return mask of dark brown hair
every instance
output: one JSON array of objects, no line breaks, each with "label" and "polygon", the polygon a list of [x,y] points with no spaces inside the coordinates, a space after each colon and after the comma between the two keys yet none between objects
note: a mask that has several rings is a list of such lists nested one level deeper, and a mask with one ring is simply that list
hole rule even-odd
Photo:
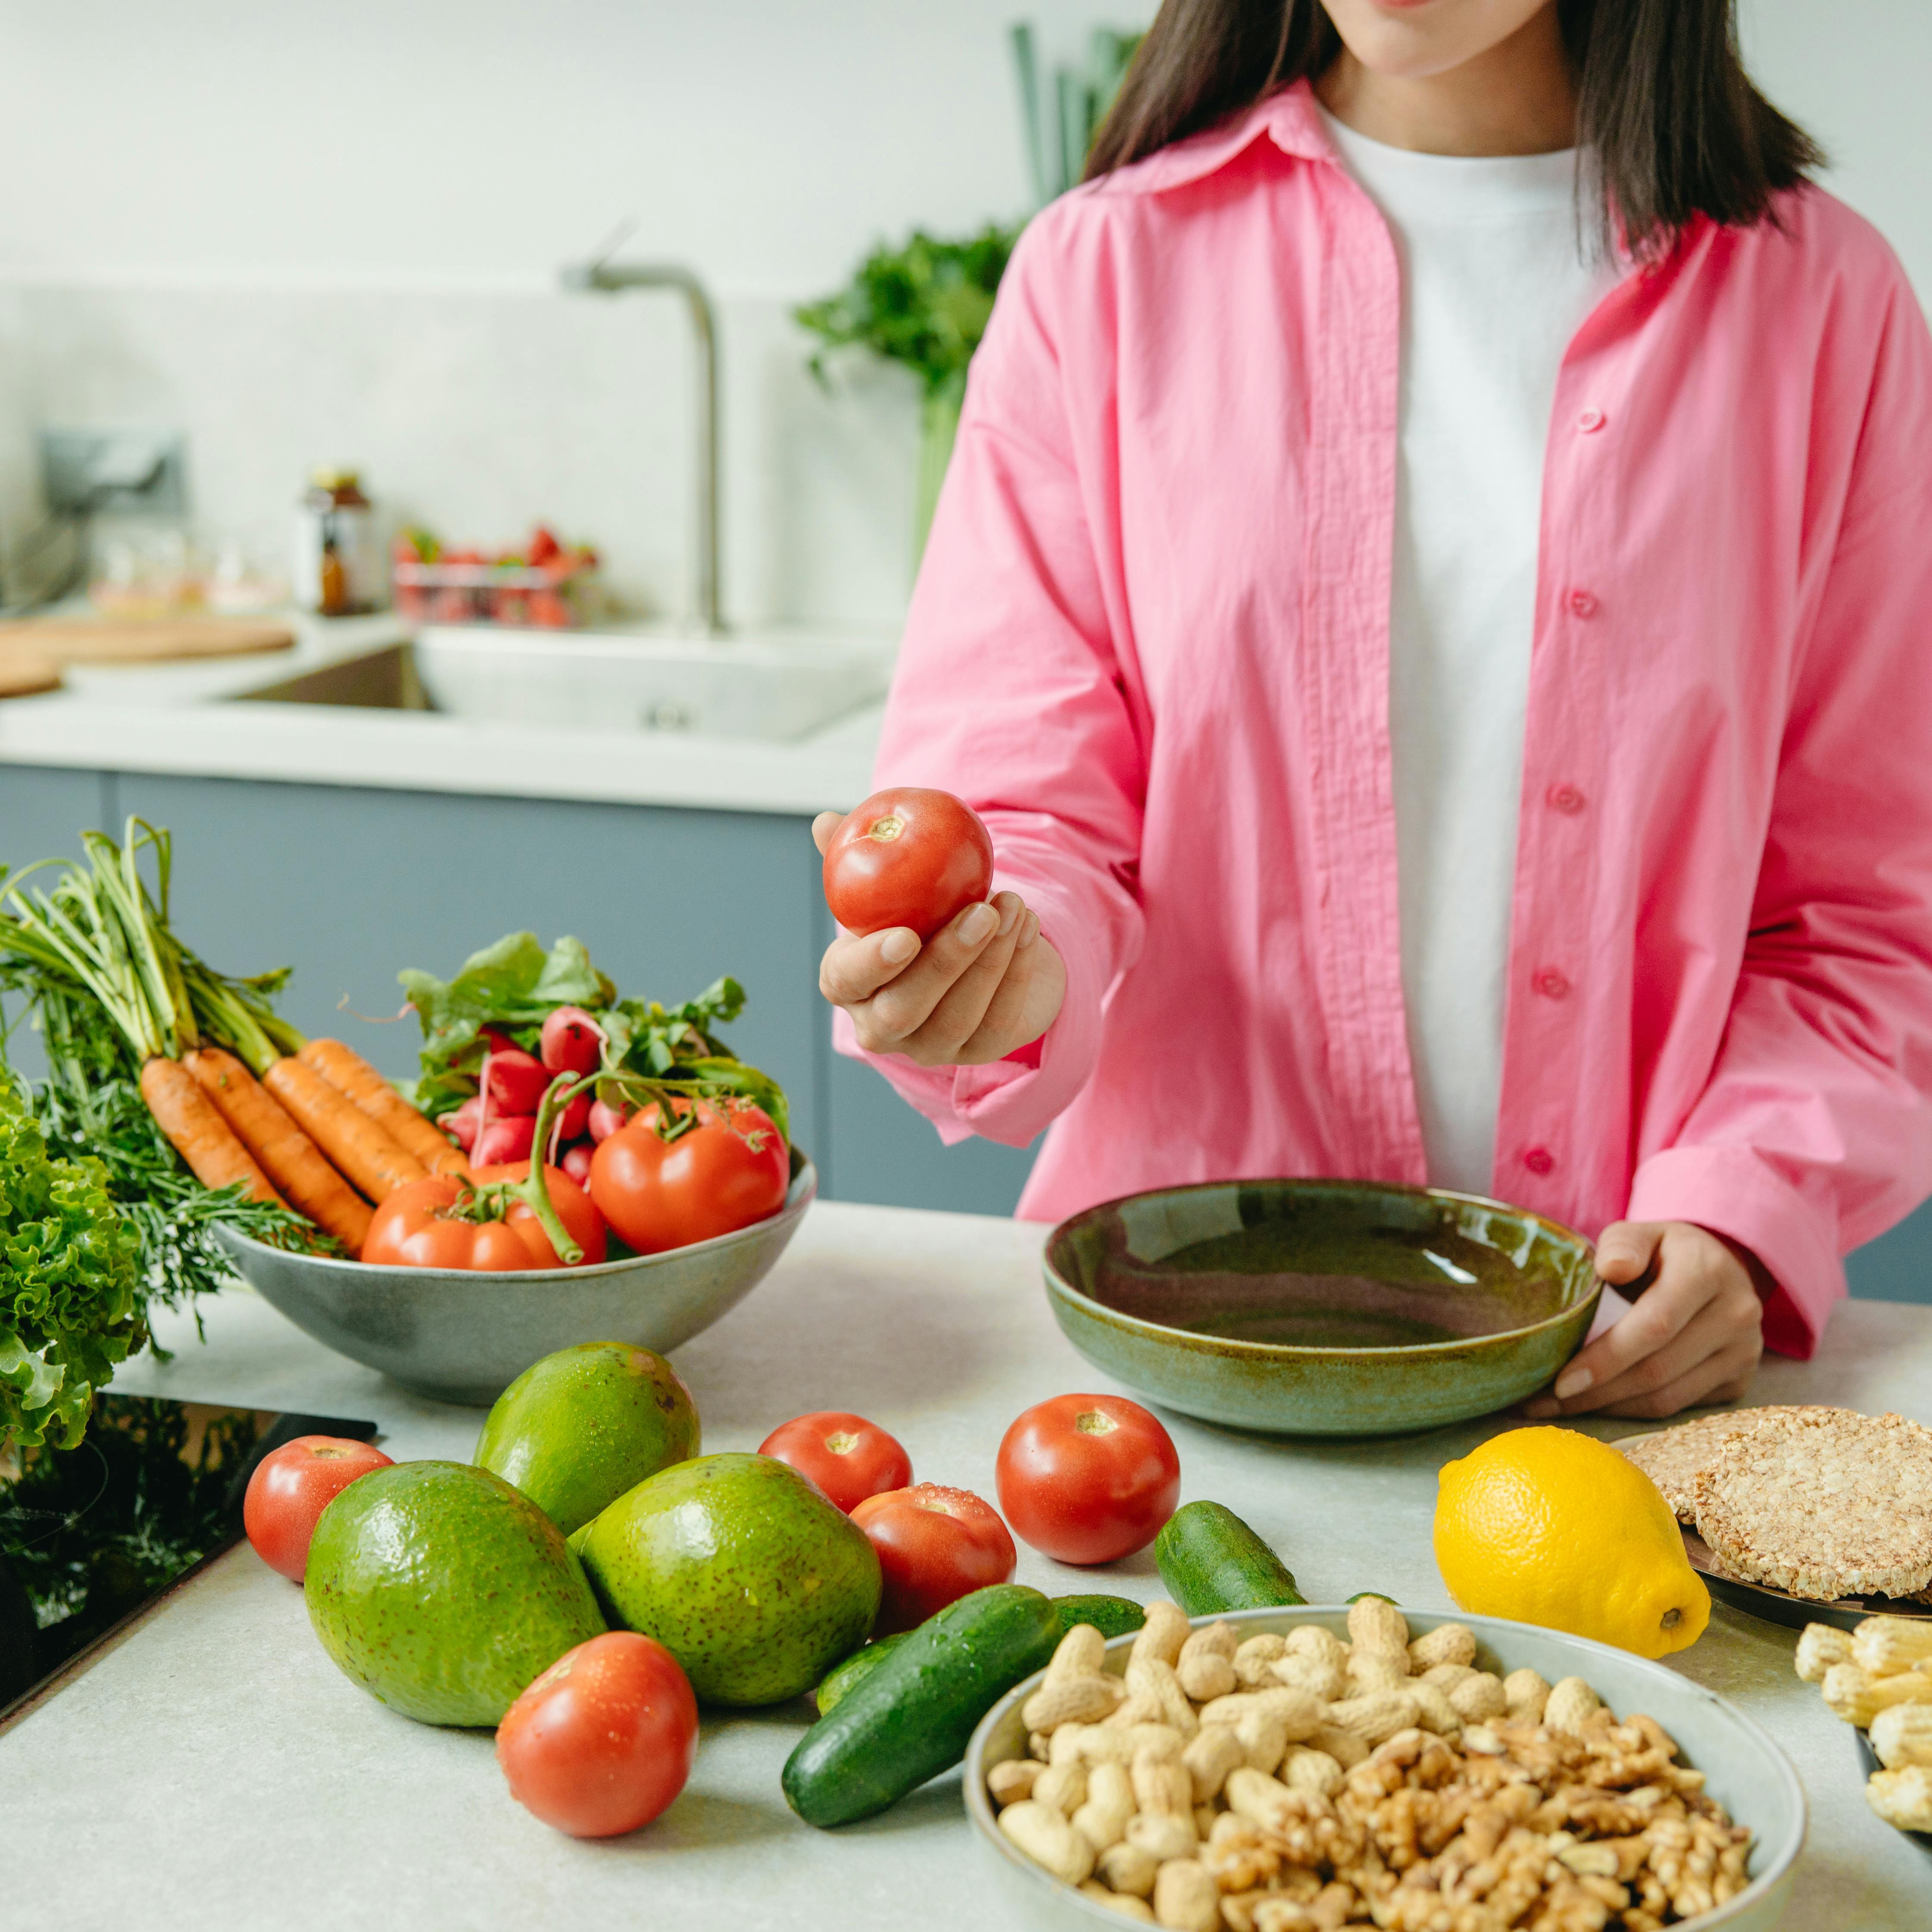
[{"label": "dark brown hair", "polygon": [[[1766,216],[1772,194],[1796,185],[1823,157],[1816,143],[1757,92],[1744,71],[1738,49],[1734,0],[1556,0],[1562,30],[1578,77],[1578,142],[1586,151],[1606,220],[1613,218],[1628,245],[1647,256],[1663,251],[1698,213],[1727,225],[1749,225]],[[1091,180],[1226,118],[1295,80],[1317,76],[1340,52],[1340,39],[1318,0],[1163,0],[1089,156],[1085,177]]]}]

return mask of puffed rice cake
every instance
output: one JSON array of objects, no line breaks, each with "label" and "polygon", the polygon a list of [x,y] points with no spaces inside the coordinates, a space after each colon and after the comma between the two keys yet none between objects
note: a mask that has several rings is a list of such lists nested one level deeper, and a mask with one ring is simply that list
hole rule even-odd
[{"label": "puffed rice cake", "polygon": [[1873,1418],[1846,1411],[1792,1411],[1762,1419],[1750,1430],[1728,1436],[1695,1479],[1696,1523],[1705,1541],[1732,1574],[1811,1600],[1828,1601],[1859,1594],[1913,1595],[1932,1585],[1932,1432],[1894,1413]]},{"label": "puffed rice cake", "polygon": [[1682,1523],[1696,1523],[1695,1485],[1698,1472],[1712,1466],[1718,1450],[1730,1435],[1750,1430],[1766,1418],[1794,1414],[1826,1415],[1854,1413],[1822,1406],[1770,1406],[1712,1413],[1643,1436],[1624,1439],[1613,1445],[1653,1480]]}]

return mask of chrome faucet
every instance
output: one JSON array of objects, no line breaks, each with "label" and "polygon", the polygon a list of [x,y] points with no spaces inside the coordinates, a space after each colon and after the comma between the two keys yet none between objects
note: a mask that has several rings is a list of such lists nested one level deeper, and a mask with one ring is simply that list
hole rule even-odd
[{"label": "chrome faucet", "polygon": [[601,260],[585,266],[566,268],[562,272],[562,285],[568,290],[616,293],[636,289],[673,289],[684,295],[696,349],[698,398],[694,454],[693,524],[695,618],[700,634],[713,638],[724,634],[721,610],[718,494],[718,410],[716,334],[713,309],[704,288],[691,270],[674,264],[628,264]]}]

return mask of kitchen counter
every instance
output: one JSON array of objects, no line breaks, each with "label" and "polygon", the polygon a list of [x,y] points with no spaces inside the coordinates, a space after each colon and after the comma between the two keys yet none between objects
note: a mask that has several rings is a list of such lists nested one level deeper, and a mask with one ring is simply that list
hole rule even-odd
[{"label": "kitchen counter", "polygon": [[[334,1671],[310,1634],[300,1594],[242,1546],[161,1602],[119,1646],[0,1738],[0,1787],[8,1793],[8,1894],[64,1932],[121,1926],[512,1928],[561,1922],[712,1926],[735,1932],[988,1927],[986,1864],[961,1810],[955,1778],[938,1780],[883,1816],[829,1835],[808,1830],[782,1804],[777,1773],[805,1722],[801,1706],[710,1719],[691,1786],[656,1826],[615,1842],[579,1844],[549,1831],[508,1798],[486,1736],[418,1726],[377,1705]],[[868,1414],[907,1444],[918,1475],[994,1493],[994,1456],[1006,1424],[1033,1401],[1097,1379],[1058,1333],[1038,1286],[1039,1227],[990,1219],[820,1203],[768,1282],[676,1358],[703,1414],[705,1450],[750,1449],[790,1414],[831,1406]],[[1371,1587],[1421,1607],[1448,1606],[1430,1551],[1435,1471],[1501,1424],[1371,1442],[1262,1441],[1171,1417],[1188,1497],[1224,1499],[1286,1553],[1310,1600],[1330,1602]],[[1932,1916],[1932,1864],[1866,1808],[1851,1734],[1790,1672],[1795,1634],[1718,1605],[1705,1639],[1672,1664],[1763,1722],[1798,1763],[1813,1804],[1810,1837],[1786,1923],[1793,1932],[1907,1932]],[[392,1456],[468,1457],[481,1414],[417,1400],[303,1337],[254,1296],[236,1291],[207,1311],[207,1345],[178,1317],[161,1328],[175,1360],[130,1366],[118,1389],[377,1419]],[[1829,1402],[1932,1418],[1932,1310],[1857,1301],[1840,1306],[1814,1362],[1770,1361],[1753,1390],[1757,1400]],[[1064,1570],[1023,1548],[1018,1579],[1057,1592],[1098,1586],[1148,1599],[1161,1593],[1150,1555],[1101,1573]]]},{"label": "kitchen counter", "polygon": [[404,640],[410,628],[390,616],[333,620],[290,617],[298,640],[293,651],[174,665],[72,667],[62,691],[0,702],[0,764],[452,794],[806,814],[830,807],[848,809],[868,793],[884,705],[872,704],[798,741],[784,743],[625,729],[578,729],[488,722],[430,712],[284,701],[232,702],[238,696]]}]

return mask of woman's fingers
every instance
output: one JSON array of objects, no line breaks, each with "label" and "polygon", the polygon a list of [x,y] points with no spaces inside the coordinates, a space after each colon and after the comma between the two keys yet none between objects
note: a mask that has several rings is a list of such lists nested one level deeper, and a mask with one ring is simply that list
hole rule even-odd
[{"label": "woman's fingers", "polygon": [[1694,1398],[1682,1395],[1668,1408],[1655,1406],[1667,1393],[1693,1383],[1701,1391],[1728,1380],[1742,1364],[1754,1366],[1761,1352],[1761,1310],[1754,1292],[1746,1284],[1727,1286],[1712,1298],[1664,1347],[1637,1361],[1619,1375],[1598,1384],[1572,1403],[1565,1403],[1566,1412],[1619,1412],[1636,1414],[1664,1414]]},{"label": "woman's fingers", "polygon": [[1619,1221],[1605,1227],[1597,1243],[1594,1258],[1595,1270],[1600,1278],[1615,1286],[1623,1287],[1633,1282],[1649,1267],[1666,1232],[1666,1224]]},{"label": "woman's fingers", "polygon": [[1693,1405],[1713,1405],[1737,1400],[1746,1393],[1760,1358],[1761,1347],[1739,1342],[1706,1358],[1684,1373],[1655,1390],[1605,1402],[1592,1412],[1604,1415],[1655,1419],[1667,1417]]},{"label": "woman's fingers", "polygon": [[989,1007],[1010,968],[1024,913],[1016,914],[1004,932],[999,932],[939,999],[925,1021],[903,1041],[898,1050],[922,1065],[960,1064],[965,1043],[980,1030]]},{"label": "woman's fingers", "polygon": [[822,994],[831,1004],[852,1009],[868,1000],[883,987],[897,978],[920,950],[917,935],[908,928],[895,928],[863,936],[841,934],[822,957],[820,985]]},{"label": "woman's fingers", "polygon": [[[861,1044],[872,1052],[903,1052],[989,946],[998,945],[1007,956],[1026,914],[1017,894],[1002,892],[993,902],[968,907],[921,947],[912,932],[898,928],[862,940],[849,938],[833,942],[821,963],[820,986],[825,998],[850,1011]],[[985,983],[974,1006],[971,992],[952,1010],[934,1037],[958,1027],[961,1040],[973,1030],[998,980],[997,971]]]},{"label": "woman's fingers", "polygon": [[831,810],[818,814],[812,823],[812,834],[815,844],[821,856],[826,851],[832,835],[843,820],[844,814]]},{"label": "woman's fingers", "polygon": [[976,1029],[962,1044],[956,1058],[961,1064],[981,1064],[999,1059],[1030,1037],[1024,1030],[1040,951],[1035,944],[1040,931],[1036,914],[1025,912],[1014,934],[1011,956]]}]

